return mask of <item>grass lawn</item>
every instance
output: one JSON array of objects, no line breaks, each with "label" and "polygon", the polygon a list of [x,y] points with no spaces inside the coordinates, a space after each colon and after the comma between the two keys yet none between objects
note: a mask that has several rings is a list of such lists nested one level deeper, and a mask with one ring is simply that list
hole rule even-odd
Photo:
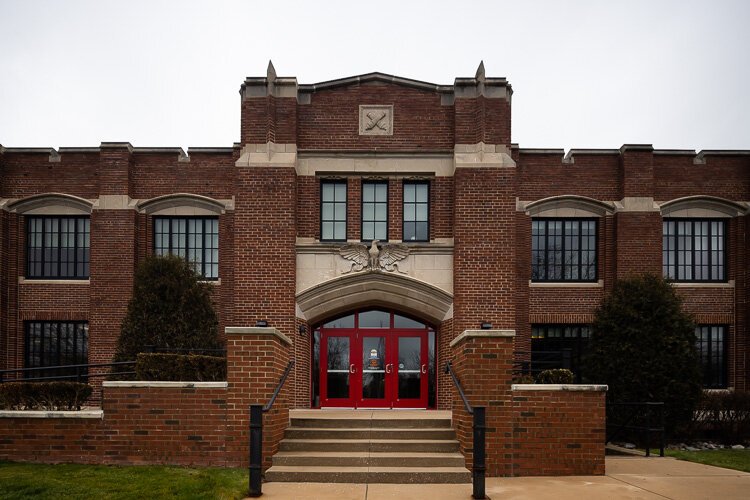
[{"label": "grass lawn", "polygon": [[684,451],[670,450],[665,450],[665,455],[679,459],[694,462],[737,470],[745,472],[750,472],[750,449],[740,450],[723,449],[719,450]]},{"label": "grass lawn", "polygon": [[248,482],[247,469],[201,468],[188,468],[164,466],[102,466],[65,464],[55,465],[32,464],[11,462],[0,462],[0,498],[5,499],[138,499],[147,498],[240,499],[246,496]]}]

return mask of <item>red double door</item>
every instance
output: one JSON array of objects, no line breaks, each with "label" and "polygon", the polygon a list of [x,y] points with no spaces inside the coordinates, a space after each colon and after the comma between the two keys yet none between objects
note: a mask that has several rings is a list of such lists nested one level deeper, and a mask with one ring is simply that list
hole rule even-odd
[{"label": "red double door", "polygon": [[382,408],[426,408],[428,401],[428,337],[426,331],[388,329],[384,330],[346,329],[327,330],[323,329],[321,339],[320,386],[321,392],[321,407]]}]

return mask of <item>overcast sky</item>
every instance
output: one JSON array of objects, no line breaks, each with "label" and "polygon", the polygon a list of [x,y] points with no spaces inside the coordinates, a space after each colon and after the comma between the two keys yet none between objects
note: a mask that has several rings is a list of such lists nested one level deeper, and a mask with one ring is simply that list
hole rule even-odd
[{"label": "overcast sky", "polygon": [[482,59],[488,76],[507,77],[514,89],[512,139],[522,147],[569,148],[617,148],[625,143],[651,143],[658,148],[711,149],[750,149],[750,1],[520,1],[425,1],[391,0],[221,2],[0,0],[0,144],[9,147],[97,146],[101,141],[129,141],[135,146],[229,146],[239,139],[239,87],[246,76],[264,76],[270,58],[280,76],[297,76],[299,83],[312,83],[376,71],[439,84],[452,84],[455,77],[473,76]]}]

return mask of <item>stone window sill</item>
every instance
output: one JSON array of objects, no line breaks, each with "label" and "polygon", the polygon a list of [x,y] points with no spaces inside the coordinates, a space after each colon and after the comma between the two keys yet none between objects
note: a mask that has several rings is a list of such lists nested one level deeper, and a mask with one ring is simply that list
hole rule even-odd
[{"label": "stone window sill", "polygon": [[599,280],[595,282],[537,282],[529,281],[529,287],[532,288],[604,288],[604,280]]}]

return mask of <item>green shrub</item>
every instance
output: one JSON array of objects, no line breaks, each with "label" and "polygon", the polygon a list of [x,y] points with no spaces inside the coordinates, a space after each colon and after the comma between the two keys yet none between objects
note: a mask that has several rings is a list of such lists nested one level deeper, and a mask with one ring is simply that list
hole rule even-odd
[{"label": "green shrub", "polygon": [[150,353],[140,353],[136,359],[136,376],[137,380],[161,381],[226,381],[226,358],[211,356]]},{"label": "green shrub", "polygon": [[[133,296],[128,305],[127,314],[123,321],[114,361],[133,361],[139,353],[148,352],[150,345],[157,348],[196,349],[215,349],[221,347],[218,335],[218,320],[211,300],[212,286],[202,281],[202,277],[196,273],[192,265],[184,259],[174,256],[149,256],[139,265],[134,278]],[[114,369],[112,373],[130,371],[130,367]]]},{"label": "green shrub", "polygon": [[574,383],[574,375],[569,369],[548,369],[540,372],[536,379],[536,383],[541,384],[570,384]]},{"label": "green shrub", "polygon": [[672,285],[660,276],[646,274],[616,281],[611,292],[606,296],[595,313],[590,348],[590,355],[586,361],[587,373],[594,383],[608,384],[607,401],[608,422],[612,423],[627,420],[627,414],[632,409],[610,404],[629,402],[664,402],[665,427],[669,434],[691,420],[701,394],[701,370],[695,346],[696,338],[693,320],[682,308],[682,302]]},{"label": "green shrub", "polygon": [[524,374],[522,375],[518,375],[513,377],[512,382],[514,384],[534,384],[536,381],[533,375],[528,374]]},{"label": "green shrub", "polygon": [[88,385],[83,383],[58,381],[59,382],[9,382],[0,384],[0,408],[7,410],[45,410],[49,411],[68,410],[80,410],[82,404],[91,396],[92,388]]}]

